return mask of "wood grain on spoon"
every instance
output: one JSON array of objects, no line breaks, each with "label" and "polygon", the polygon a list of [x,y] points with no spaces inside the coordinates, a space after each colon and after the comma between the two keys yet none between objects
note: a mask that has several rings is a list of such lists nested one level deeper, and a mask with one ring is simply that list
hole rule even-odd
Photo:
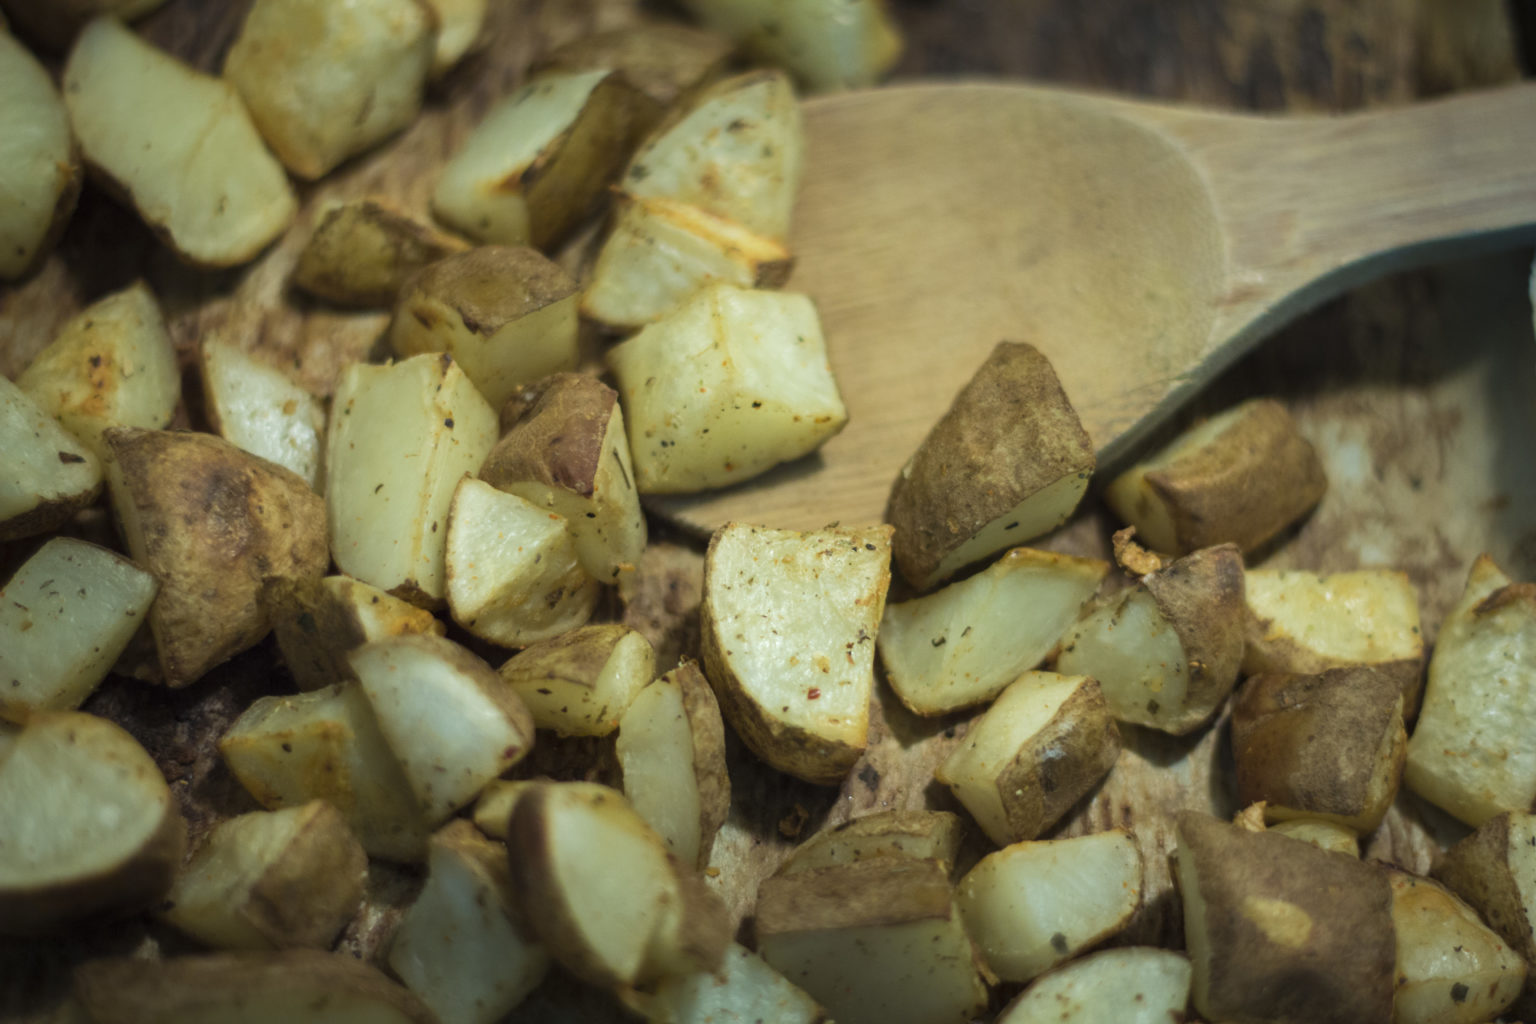
[{"label": "wood grain on spoon", "polygon": [[806,104],[807,166],[792,239],[798,262],[790,287],[816,299],[851,422],[818,453],[724,492],[655,500],[655,510],[701,532],[733,520],[795,528],[879,522],[894,475],[998,339],[1027,339],[1049,355],[1100,452],[1101,465],[1122,458],[1148,429],[1267,334],[1319,303],[1388,270],[1536,239],[1536,85],[1517,86],[1388,111],[1337,117],[1266,117],[1218,113],[1016,85],[977,83],[895,87],[813,100]]}]

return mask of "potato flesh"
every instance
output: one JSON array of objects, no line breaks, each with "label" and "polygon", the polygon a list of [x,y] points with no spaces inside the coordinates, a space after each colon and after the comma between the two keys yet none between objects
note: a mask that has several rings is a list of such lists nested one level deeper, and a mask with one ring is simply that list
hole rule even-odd
[{"label": "potato flesh", "polygon": [[1038,666],[1077,617],[1108,571],[1108,563],[1016,547],[986,570],[925,597],[886,607],[877,645],[892,688],[908,707],[920,714],[940,714],[991,700],[1022,673]]},{"label": "potato flesh", "polygon": [[684,0],[684,5],[706,25],[741,42],[744,48],[759,60],[789,69],[812,93],[871,86],[892,69],[902,51],[902,37],[883,0],[794,0],[769,5],[755,0]]},{"label": "potato flesh", "polygon": [[0,375],[0,447],[7,455],[0,467],[0,540],[7,540],[47,531],[65,521],[75,510],[92,502],[102,487],[102,467],[96,453],[62,427],[51,415],[14,383]]},{"label": "potato flesh", "polygon": [[[538,728],[551,730],[562,736],[599,736],[611,734],[636,696],[655,677],[655,652],[643,635],[623,627],[605,624],[571,630],[561,636],[573,643],[561,647],[571,656],[564,662],[534,646],[506,662],[500,670],[502,676],[527,705]],[[578,653],[571,650],[578,638],[595,646],[589,652]],[[595,652],[603,657],[599,666],[590,655]]]},{"label": "potato flesh", "polygon": [[564,518],[474,478],[461,481],[448,517],[447,590],[450,610],[454,620],[479,637],[506,646],[522,646],[561,634],[586,622],[593,612],[600,588],[582,568]]},{"label": "potato flesh", "polygon": [[313,489],[319,490],[325,418],[321,403],[276,367],[255,358],[235,345],[210,339],[200,349],[205,401],[219,434],[239,448],[296,472]]},{"label": "potato flesh", "polygon": [[[1251,614],[1264,626],[1256,651],[1252,641],[1245,655],[1244,672],[1273,671],[1310,671],[1342,664],[1370,664],[1418,658],[1424,653],[1417,596],[1405,573],[1383,570],[1362,570],[1327,575],[1281,570],[1248,570],[1245,575],[1245,592]],[[1265,648],[1281,640],[1291,640],[1323,663],[1315,668],[1276,664]]]},{"label": "potato flesh", "polygon": [[281,165],[268,152],[234,88],[224,80],[202,75],[149,45],[111,18],[100,18],[88,25],[77,38],[64,74],[64,93],[72,124],[86,159],[118,184],[147,223],[165,235],[178,253],[200,266],[230,266],[249,261],[289,225],[297,206]]},{"label": "potato flesh", "polygon": [[1536,801],[1536,749],[1528,740],[1527,721],[1536,708],[1536,597],[1525,584],[1511,586],[1509,579],[1485,555],[1473,567],[1464,593],[1443,624],[1429,668],[1429,676],[1418,723],[1409,743],[1404,779],[1412,790],[1474,827],[1504,810],[1527,811]]},{"label": "potato flesh", "polygon": [[1183,457],[1215,442],[1239,422],[1246,410],[1240,405],[1211,417],[1182,433],[1167,447],[1119,476],[1106,487],[1105,497],[1123,521],[1134,524],[1138,539],[1153,550],[1166,553],[1182,552],[1169,506],[1146,482],[1146,476],[1176,463]]},{"label": "potato flesh", "polygon": [[874,857],[899,857],[936,860],[948,870],[953,866],[963,838],[963,826],[958,815],[942,811],[886,811],[866,815],[819,832],[794,849],[775,871],[776,875],[784,876],[825,867],[852,863]]},{"label": "potato flesh", "polygon": [[35,264],[44,245],[55,232],[59,218],[69,216],[80,175],[66,110],[59,93],[44,67],[13,37],[0,30],[0,94],[8,98],[0,111],[0,193],[8,198],[0,209],[0,279],[20,277]]},{"label": "potato flesh", "polygon": [[356,678],[346,660],[346,654],[362,644],[395,636],[423,633],[444,634],[444,624],[429,612],[394,597],[377,588],[346,576],[327,576],[288,598],[276,599],[274,633],[283,660],[300,690],[313,690]]},{"label": "potato flesh", "polygon": [[1108,950],[1085,957],[1037,981],[1002,1011],[995,1024],[1098,1024],[1112,1021],[1116,1024],[1166,1024],[1183,1020],[1189,999],[1191,966],[1183,954],[1166,950],[1136,947]]},{"label": "potato flesh", "polygon": [[438,29],[431,72],[433,79],[442,76],[475,48],[480,39],[486,17],[488,0],[426,0],[437,16]]},{"label": "potato flesh", "polygon": [[814,450],[841,429],[848,417],[831,371],[819,319],[809,299],[797,294],[751,291],[719,283],[700,292],[673,313],[608,352],[621,398],[640,493],[680,493],[736,483]]},{"label": "potato flesh", "polygon": [[636,152],[619,184],[622,191],[638,197],[664,197],[693,205],[779,243],[788,236],[790,219],[802,171],[803,129],[799,107],[787,76],[778,71],[759,71],[718,82],[706,88],[686,114],[657,133]]},{"label": "potato flesh", "polygon": [[465,243],[420,223],[391,204],[377,197],[342,203],[325,211],[299,256],[291,278],[292,284],[328,301],[345,305],[391,307],[409,277],[429,264],[465,249]]},{"label": "potato flesh", "polygon": [[238,90],[259,130],[289,169],[303,178],[318,178],[350,156],[367,149],[410,124],[420,109],[423,87],[435,53],[437,26],[427,6],[414,0],[355,0],[339,4],[326,0],[256,0],[226,58],[223,75]]},{"label": "potato flesh", "polygon": [[542,784],[541,781],[522,779],[518,780],[494,780],[485,787],[475,805],[472,815],[476,827],[489,838],[500,840],[504,842],[508,840],[511,817],[519,800],[534,788]]},{"label": "potato flesh", "polygon": [[446,595],[444,566],[449,506],[459,479],[476,471],[498,436],[496,414],[456,364],[444,356],[422,355],[388,366],[350,365],[342,374],[333,400],[326,452],[326,493],[332,552],[341,571],[417,604],[433,605]]},{"label": "potato flesh", "polygon": [[1353,829],[1334,821],[1311,817],[1296,817],[1276,823],[1268,830],[1302,841],[1308,842],[1322,849],[1347,855],[1358,859],[1360,855],[1357,833]]},{"label": "potato flesh", "polygon": [[128,560],[102,547],[60,536],[49,541],[32,556],[0,591],[0,717],[22,717],[35,710],[69,710],[79,707],[102,680],[142,624],[159,587],[158,581]]},{"label": "potato flesh", "polygon": [[1139,585],[1091,611],[1063,637],[1056,667],[1059,672],[1087,674],[1098,680],[1115,719],[1165,730],[1176,726],[1190,714],[1185,705],[1189,682],[1186,656],[1178,635],[1163,614],[1152,594]]},{"label": "potato flesh", "polygon": [[819,1024],[826,1019],[814,999],[786,979],[757,955],[735,943],[731,943],[719,973],[702,972],[662,978],[652,997],[644,1002],[644,1015],[653,1024],[747,1024],[758,1021],[780,1024]]},{"label": "potato flesh", "polygon": [[580,117],[599,84],[610,74],[606,69],[567,75],[549,76],[527,84],[495,105],[475,128],[461,150],[447,164],[432,199],[433,213],[448,225],[482,242],[509,245],[529,244],[533,238],[528,198],[523,188],[505,188],[506,182],[515,181],[546,151],[561,144],[562,137]]},{"label": "potato flesh", "polygon": [[1392,915],[1397,942],[1396,985],[1393,1024],[1478,1024],[1498,1017],[1519,995],[1528,969],[1523,959],[1480,921],[1474,911],[1433,882],[1400,872],[1391,872],[1393,894]]},{"label": "potato flesh", "polygon": [[401,767],[429,823],[441,822],[474,799],[483,787],[523,758],[533,744],[533,721],[519,699],[487,665],[462,648],[440,637],[418,635],[378,641],[360,647],[348,656],[384,738]]},{"label": "potato flesh", "polygon": [[616,752],[623,772],[623,791],[639,815],[659,834],[672,854],[685,864],[693,865],[699,860],[701,809],[699,785],[694,766],[694,741],[679,684],[664,677],[650,683],[636,695],[620,722]]},{"label": "potato flesh", "polygon": [[671,312],[706,285],[719,281],[745,288],[780,284],[790,264],[790,253],[782,245],[696,207],[662,197],[637,197],[621,194],[613,228],[598,255],[581,302],[582,314],[614,328],[639,328]]},{"label": "potato flesh", "polygon": [[95,302],[69,321],[16,380],[33,399],[103,458],[108,457],[101,434],[110,426],[125,426],[156,430],[169,425],[181,396],[181,379],[176,352],[154,294],[141,282]]},{"label": "potato flesh", "polygon": [[1068,839],[1017,843],[988,855],[956,885],[956,901],[969,932],[992,971],[1004,981],[1025,982],[1122,928],[1142,901],[1142,860],[1134,838],[1126,832],[1115,830]]}]

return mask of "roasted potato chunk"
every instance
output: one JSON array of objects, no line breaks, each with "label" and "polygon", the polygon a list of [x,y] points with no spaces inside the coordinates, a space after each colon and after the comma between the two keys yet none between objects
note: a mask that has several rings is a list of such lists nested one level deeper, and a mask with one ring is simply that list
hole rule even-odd
[{"label": "roasted potato chunk", "polygon": [[444,75],[466,57],[484,45],[483,29],[487,12],[488,0],[425,0],[436,15],[438,27],[430,76],[435,79]]},{"label": "roasted potato chunk", "polygon": [[[1432,875],[1479,913],[1484,921],[1530,964],[1536,961],[1536,815],[1506,811],[1484,822],[1477,830],[1451,847],[1435,864]],[[1525,1015],[1536,1005],[1536,986],[1529,975],[1515,1012]]]},{"label": "roasted potato chunk", "polygon": [[503,679],[519,694],[530,709],[537,727],[565,735],[603,736],[614,732],[635,696],[655,678],[655,653],[646,637],[620,624],[606,623],[578,627],[530,645],[502,665],[499,671]]},{"label": "roasted potato chunk", "polygon": [[320,485],[325,416],[323,404],[274,365],[260,360],[232,343],[209,337],[199,350],[205,412],[215,432],[241,449],[289,469],[317,491]]},{"label": "roasted potato chunk", "polygon": [[94,503],[102,491],[102,466],[96,454],[15,384],[0,375],[0,448],[7,456],[0,468],[0,542],[50,531],[69,520],[77,511]]},{"label": "roasted potato chunk", "polygon": [[1161,949],[1134,947],[1101,951],[1081,959],[1038,980],[1002,1010],[995,1024],[1097,1024],[1111,1020],[1117,1024],[1165,1024],[1185,1019],[1192,973],[1188,959],[1180,953]]},{"label": "roasted potato chunk", "polygon": [[746,53],[759,60],[785,67],[811,92],[822,92],[873,85],[894,67],[904,49],[899,27],[889,13],[885,0],[792,0],[770,3],[759,0],[683,0],[685,6],[704,24],[738,41]]},{"label": "roasted potato chunk", "polygon": [[791,983],[756,954],[733,942],[729,946],[719,972],[700,972],[663,978],[653,993],[643,999],[639,1008],[651,1024],[721,1024],[732,1021],[771,1021],[775,1024],[823,1024],[828,1019],[820,1006],[804,991]]},{"label": "roasted potato chunk", "polygon": [[368,198],[339,204],[326,211],[300,254],[291,279],[294,285],[326,301],[349,306],[392,307],[403,285],[414,274],[430,264],[466,249],[465,244],[409,217],[382,198]]},{"label": "roasted potato chunk", "polygon": [[73,211],[81,182],[81,169],[64,102],[45,68],[14,38],[0,29],[0,94],[7,98],[0,112],[0,192],[8,197],[0,212],[0,279],[15,279],[28,273],[57,238]]},{"label": "roasted potato chunk", "polygon": [[896,529],[894,558],[904,577],[921,591],[933,587],[969,564],[1053,530],[1067,520],[1080,502],[1096,464],[1093,447],[1046,357],[1027,343],[1001,342],[965,386],[898,475],[889,499],[885,517]]},{"label": "roasted potato chunk", "polygon": [[795,848],[776,870],[774,874],[785,875],[877,857],[900,857],[936,860],[949,872],[954,866],[964,835],[962,820],[950,811],[882,811],[858,817],[818,833]]},{"label": "roasted potato chunk", "polygon": [[1401,871],[1388,871],[1393,893],[1392,917],[1397,943],[1393,1024],[1477,1024],[1497,1018],[1519,996],[1528,968],[1519,955],[1479,920],[1475,911],[1436,883]]},{"label": "roasted potato chunk", "polygon": [[303,580],[292,586],[269,584],[262,597],[274,620],[274,633],[282,659],[300,690],[313,690],[356,678],[346,657],[350,651],[371,641],[412,634],[443,634],[446,626],[429,612],[364,583],[344,576],[329,576],[319,580]]},{"label": "roasted potato chunk", "polygon": [[566,73],[605,70],[616,71],[653,103],[657,116],[694,90],[719,76],[735,46],[729,39],[716,33],[682,23],[657,21],[643,23],[582,37],[555,49],[541,59],[536,66],[537,73]]}]

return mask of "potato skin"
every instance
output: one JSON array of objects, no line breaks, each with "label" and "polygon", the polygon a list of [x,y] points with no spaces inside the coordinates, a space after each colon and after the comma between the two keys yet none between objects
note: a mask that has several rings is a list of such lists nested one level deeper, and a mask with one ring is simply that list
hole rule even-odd
[{"label": "potato skin", "polygon": [[1512,820],[1510,812],[1504,812],[1492,818],[1450,848],[1434,865],[1431,875],[1479,912],[1488,925],[1529,961],[1536,961],[1536,937],[1513,876],[1509,869],[1509,846]]},{"label": "potato skin", "polygon": [[465,244],[420,223],[380,199],[367,199],[337,207],[325,214],[304,247],[292,276],[292,283],[318,297],[337,304],[382,307],[391,306],[408,277],[433,262],[466,249]]},{"label": "potato skin", "polygon": [[1059,820],[1082,798],[1094,789],[1114,767],[1121,749],[1121,734],[1096,681],[1089,681],[1071,694],[1048,723],[999,774],[996,784],[1014,840],[1035,839]]},{"label": "potato skin", "polygon": [[1144,584],[1178,637],[1188,662],[1188,687],[1184,703],[1194,709],[1182,732],[1188,732],[1207,719],[1235,685],[1243,656],[1247,615],[1242,557],[1235,545],[1227,544],[1198,551],[1143,579]]},{"label": "potato skin", "polygon": [[[1363,833],[1374,830],[1392,803],[1404,767],[1407,737],[1402,718],[1399,683],[1393,677],[1364,666],[1331,670],[1319,675],[1265,674],[1247,680],[1232,711],[1232,739],[1240,804],[1267,801],[1271,811],[1303,812],[1334,817]],[[1387,744],[1386,787],[1372,794],[1372,781],[1383,774],[1378,757]]]},{"label": "potato skin", "polygon": [[729,813],[731,792],[725,753],[725,734],[723,720],[716,695],[696,662],[686,658],[671,674],[680,687],[684,708],[693,738],[693,755],[694,775],[698,783],[700,811],[700,833],[699,864],[688,866],[703,869],[708,863],[714,839]]},{"label": "potato skin", "polygon": [[530,481],[589,497],[594,493],[594,482],[604,454],[602,444],[618,394],[595,377],[567,372],[549,376],[540,381],[538,398],[489,453],[480,470],[479,478],[503,490],[518,482]]},{"label": "potato skin", "polygon": [[652,102],[653,108],[643,123],[650,128],[664,111],[719,76],[736,45],[726,37],[698,27],[670,22],[653,22],[581,37],[552,51],[535,65],[535,73],[566,73],[611,69]]},{"label": "potato skin", "polygon": [[[1047,358],[1027,342],[1000,342],[927,436],[893,485],[885,517],[896,529],[892,556],[904,576],[916,584],[927,581],[947,554],[1031,494],[1066,476],[1092,473],[1096,463],[1092,445]],[[998,458],[999,452],[1013,452],[1012,458]]]}]

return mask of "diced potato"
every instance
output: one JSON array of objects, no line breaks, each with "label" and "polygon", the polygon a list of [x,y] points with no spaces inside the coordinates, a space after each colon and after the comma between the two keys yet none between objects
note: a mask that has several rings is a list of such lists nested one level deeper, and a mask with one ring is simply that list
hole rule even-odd
[{"label": "diced potato", "polygon": [[796,294],[753,291],[718,283],[703,290],[671,314],[609,351],[608,358],[622,401],[639,491],[646,494],[687,492],[737,483],[816,449],[843,428],[848,416],[830,368],[818,315],[807,297]]},{"label": "diced potato", "polygon": [[87,26],[76,40],[64,73],[64,94],[73,129],[87,163],[130,201],[141,217],[184,258],[199,266],[226,267],[250,261],[289,226],[296,210],[296,200],[280,164],[266,148],[232,83],[202,74],[146,43],[113,18],[99,18]]},{"label": "diced potato", "polygon": [[159,917],[208,946],[224,949],[328,948],[362,903],[368,872],[367,856],[337,809],[321,800],[283,810],[253,812],[230,818],[218,824],[177,877]]},{"label": "diced potato", "polygon": [[775,70],[761,70],[713,82],[694,95],[685,108],[674,113],[636,152],[619,183],[622,191],[638,197],[663,197],[693,205],[775,242],[786,240],[802,170],[804,142],[800,108],[787,76]]},{"label": "diced potato", "polygon": [[737,40],[748,54],[761,61],[772,63],[790,70],[809,92],[822,92],[873,85],[893,69],[904,49],[901,33],[884,0],[789,0],[780,3],[761,0],[683,0],[684,6],[708,26]]},{"label": "diced potato", "polygon": [[369,855],[397,861],[421,861],[430,830],[403,769],[390,749],[366,696],[354,682],[294,696],[260,698],[233,723],[219,743],[220,754],[236,778],[262,806],[272,811],[323,799],[337,808]]},{"label": "diced potato", "polygon": [[1443,622],[1430,664],[1420,717],[1408,747],[1405,780],[1410,789],[1474,827],[1503,811],[1528,811],[1536,801],[1536,747],[1529,742],[1527,723],[1536,711],[1536,584],[1513,583],[1486,554],[1474,562],[1464,593]]},{"label": "diced potato", "polygon": [[41,710],[71,710],[80,706],[106,675],[141,625],[160,585],[156,578],[114,552],[79,540],[61,537],[46,542],[0,589],[0,717],[23,721],[29,713]]},{"label": "diced potato", "polygon": [[330,302],[352,306],[392,307],[407,278],[434,262],[464,250],[466,244],[410,217],[382,198],[374,197],[342,203],[326,211],[300,254],[292,276],[293,285]]},{"label": "diced potato", "polygon": [[1055,529],[1069,518],[1081,499],[1096,464],[1092,444],[1047,358],[1030,344],[1001,341],[969,381],[899,473],[889,499],[885,518],[896,528],[895,561],[905,578],[921,591],[945,580],[964,566]]},{"label": "diced potato", "polygon": [[[1478,912],[1484,921],[1530,964],[1536,961],[1536,815],[1507,811],[1486,821],[1477,830],[1451,847],[1434,865],[1433,876]],[[1527,1015],[1536,1004],[1536,985],[1528,972],[1525,988],[1512,1014]]]},{"label": "diced potato", "polygon": [[802,533],[729,523],[714,534],[707,553],[700,627],[703,664],[726,718],[753,753],[776,769],[818,784],[838,784],[867,746],[875,641],[889,583],[890,527],[830,528]]},{"label": "diced potato", "polygon": [[313,690],[356,678],[346,656],[350,651],[368,642],[401,635],[424,634],[443,635],[444,624],[429,612],[364,583],[345,576],[329,576],[319,580],[306,580],[293,587],[267,587],[262,597],[274,619],[274,633],[282,659],[300,689]]},{"label": "diced potato", "polygon": [[186,828],[169,788],[152,758],[132,736],[115,724],[82,712],[37,712],[18,730],[0,726],[0,821],[6,822],[0,844],[0,935],[44,934],[96,915],[138,911],[154,904],[165,894],[182,859]]},{"label": "diced potato", "polygon": [[480,469],[480,479],[563,516],[575,540],[577,556],[590,576],[602,582],[616,582],[622,573],[634,573],[647,542],[647,527],[634,482],[634,472],[618,394],[594,377],[579,374],[558,374],[544,381],[538,399],[495,446]]},{"label": "diced potato", "polygon": [[935,861],[894,858],[876,858],[762,881],[758,891],[756,922],[760,956],[772,967],[819,1002],[841,1024],[964,1024],[986,1007],[986,991],[944,869]]},{"label": "diced potato", "polygon": [[1015,547],[986,570],[925,597],[887,606],[878,639],[879,653],[892,689],[907,707],[920,714],[935,715],[990,701],[1015,678],[1041,664],[1099,586],[1110,567],[1104,561]]},{"label": "diced potato", "polygon": [[695,663],[687,661],[639,691],[621,718],[616,746],[623,777],[623,792],[639,815],[659,833],[671,853],[685,865],[702,869],[709,863],[713,841],[729,810],[731,795],[726,763],[724,726],[718,704],[709,684]]},{"label": "diced potato", "polygon": [[585,623],[591,616],[601,588],[582,568],[564,518],[472,477],[460,482],[447,517],[446,588],[452,619],[477,636],[503,646],[518,647],[553,637]]},{"label": "diced potato", "polygon": [[487,784],[473,808],[472,817],[477,828],[488,837],[506,842],[509,836],[511,816],[518,801],[534,788],[545,783],[538,780],[525,779],[513,780],[497,779]]},{"label": "diced potato", "polygon": [[1362,834],[1374,830],[1393,803],[1401,776],[1407,739],[1403,723],[1401,689],[1398,681],[1367,666],[1329,670],[1319,675],[1259,675],[1247,680],[1234,703],[1231,721],[1233,753],[1239,800],[1245,804],[1263,800],[1270,820],[1309,817],[1334,821]]},{"label": "diced potato", "polygon": [[326,501],[333,556],[341,571],[423,607],[440,604],[446,593],[444,564],[449,506],[459,480],[477,470],[497,438],[496,413],[448,356],[422,355],[387,366],[352,364],[342,372],[333,398],[326,453]]},{"label": "diced potato", "polygon": [[47,532],[68,521],[76,512],[94,503],[102,491],[102,467],[95,452],[66,430],[18,386],[0,374],[0,448],[7,458],[0,465],[0,542]]},{"label": "diced potato", "polygon": [[1332,820],[1307,817],[1299,817],[1281,821],[1272,826],[1269,830],[1285,836],[1307,842],[1324,850],[1341,853],[1357,859],[1360,855],[1357,832]]},{"label": "diced potato", "polygon": [[325,413],[321,402],[273,365],[256,358],[233,344],[209,337],[199,349],[205,411],[214,430],[237,447],[289,469],[318,491],[322,477],[320,461],[325,427]]},{"label": "diced potato", "polygon": [[0,94],[7,98],[0,110],[0,193],[8,197],[0,212],[0,279],[15,279],[28,273],[57,238],[73,211],[81,181],[81,169],[63,100],[46,69],[13,37],[0,29]]},{"label": "diced potato", "polygon": [[825,1024],[827,1017],[813,999],[771,967],[758,955],[733,942],[729,946],[721,969],[717,973],[703,972],[664,978],[643,1004],[644,1015],[651,1024],[733,1024],[759,1021],[777,1024]]},{"label": "diced potato", "polygon": [[516,691],[530,709],[537,727],[565,736],[601,736],[614,732],[637,693],[655,678],[655,651],[642,634],[621,624],[605,623],[578,627],[530,645],[501,666],[499,675]]},{"label": "diced potato", "polygon": [[616,196],[617,208],[613,227],[597,257],[581,300],[582,315],[615,329],[635,329],[651,323],[675,309],[702,288],[718,280],[744,288],[778,288],[787,281],[794,262],[789,251],[779,243],[693,205],[662,197],[636,197],[621,192]]},{"label": "diced potato", "polygon": [[536,67],[538,73],[614,70],[652,101],[657,116],[697,88],[719,76],[735,45],[721,34],[673,21],[652,21],[581,37],[560,47],[541,58]]},{"label": "diced potato", "polygon": [[1188,810],[1178,815],[1175,872],[1182,901],[1186,942],[1192,966],[1192,998],[1195,1009],[1207,1020],[1307,1021],[1322,1024],[1350,1024],[1391,1020],[1395,961],[1391,887],[1381,869],[1269,832],[1250,832]]},{"label": "diced potato", "polygon": [[1244,576],[1248,618],[1243,670],[1246,675],[1274,672],[1313,674],[1348,665],[1369,665],[1400,680],[1405,700],[1405,718],[1411,721],[1419,708],[1424,649],[1417,594],[1405,572],[1371,569],[1322,575],[1299,571],[1249,569]]},{"label": "diced potato", "polygon": [[100,435],[111,425],[158,429],[169,425],[180,399],[181,383],[176,353],[156,299],[146,285],[141,282],[97,301],[70,320],[17,379],[17,384],[100,456],[107,454]]},{"label": "diced potato", "polygon": [[775,871],[777,875],[790,875],[823,867],[847,864],[874,857],[896,857],[937,860],[947,873],[953,868],[965,832],[960,817],[945,811],[902,811],[892,810],[864,815],[817,833],[794,849]]},{"label": "diced potato", "polygon": [[521,760],[532,746],[535,731],[530,714],[517,695],[487,664],[465,649],[441,637],[415,634],[371,642],[353,651],[347,658],[375,715],[380,732],[399,763],[429,823],[439,823],[473,800],[484,786]]},{"label": "diced potato", "polygon": [[1528,972],[1525,961],[1482,923],[1473,909],[1435,883],[1400,871],[1388,871],[1393,893],[1392,917],[1397,943],[1393,1024],[1479,1024],[1496,1018],[1518,998]]},{"label": "diced potato", "polygon": [[1243,652],[1245,610],[1242,559],[1234,545],[1225,545],[1188,555],[1095,606],[1062,638],[1055,668],[1062,673],[1091,675],[1098,680],[1115,718],[1179,735],[1198,729],[1222,705],[1236,682]]},{"label": "diced potato", "polygon": [[1134,947],[1101,951],[1081,959],[1039,979],[1002,1010],[994,1024],[1141,1024],[1168,1024],[1185,1020],[1191,981],[1190,962],[1182,953],[1159,949]]},{"label": "diced potato", "polygon": [[425,1005],[378,970],[348,955],[312,950],[292,950],[259,954],[231,952],[179,957],[152,961],[129,957],[94,960],[76,970],[74,992],[91,1024],[252,1024],[278,1021],[293,1024],[442,1024]]},{"label": "diced potato", "polygon": [[389,968],[447,1024],[492,1024],[516,1007],[541,982],[549,967],[548,953],[516,927],[513,911],[515,906],[505,847],[478,834],[470,823],[459,819],[436,833],[429,844],[427,882],[419,896],[404,913],[389,949]]},{"label": "diced potato", "polygon": [[440,78],[467,56],[483,45],[483,31],[489,0],[426,0],[436,14],[438,27],[431,71],[432,78]]},{"label": "diced potato", "polygon": [[623,78],[604,70],[543,76],[521,87],[491,109],[445,168],[432,198],[433,214],[454,229],[481,242],[549,249],[587,215],[629,156],[646,117],[646,100]]},{"label": "diced potato", "polygon": [[993,974],[1004,981],[1025,982],[1121,930],[1142,903],[1143,863],[1133,836],[1119,829],[1067,839],[1016,843],[986,856],[956,885],[956,901],[968,931]]},{"label": "diced potato", "polygon": [[300,177],[314,179],[409,125],[420,110],[423,88],[435,55],[437,22],[429,5],[418,0],[255,0],[224,62],[224,76],[240,94],[257,128],[285,165]]},{"label": "diced potato", "polygon": [[1313,509],[1328,487],[1321,461],[1282,404],[1272,399],[1253,399],[1189,429],[1162,450],[1121,474],[1105,489],[1105,499],[1124,522],[1134,525],[1142,541],[1159,552],[1179,555],[1224,543],[1236,543],[1245,553],[1256,549]]},{"label": "diced potato", "polygon": [[108,477],[114,510],[130,556],[162,582],[148,616],[166,685],[184,687],[227,659],[255,645],[271,631],[271,619],[262,602],[263,589],[273,580],[320,579],[329,564],[324,524],[325,503],[296,475],[208,434],[111,427],[103,437],[109,450]]},{"label": "diced potato", "polygon": [[714,972],[720,968],[733,931],[733,921],[723,901],[698,873],[670,856],[678,887],[678,896],[664,904],[660,926],[653,935],[640,976],[643,983],[649,985],[662,978],[689,975],[702,971]]},{"label": "diced potato", "polygon": [[1008,686],[982,715],[973,721],[962,742],[935,772],[935,779],[950,787],[992,841],[1001,846],[1040,835],[1097,786],[1115,765],[1120,749],[1120,735],[1097,682],[1090,677],[1028,671]]},{"label": "diced potato", "polygon": [[401,358],[428,352],[449,352],[492,407],[499,407],[520,388],[551,373],[574,369],[577,363],[577,284],[564,270],[533,249],[485,246],[444,258],[416,274],[402,286],[389,334],[392,347]]}]

